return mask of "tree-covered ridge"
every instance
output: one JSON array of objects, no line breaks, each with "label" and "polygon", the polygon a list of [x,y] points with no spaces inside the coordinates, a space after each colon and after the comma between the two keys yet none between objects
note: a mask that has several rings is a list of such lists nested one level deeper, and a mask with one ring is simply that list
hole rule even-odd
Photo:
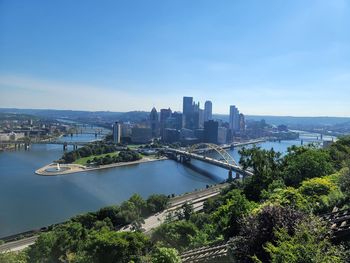
[{"label": "tree-covered ridge", "polygon": [[[255,147],[241,150],[241,165],[254,171],[254,176],[234,182],[219,195],[206,200],[202,211],[194,213],[191,204],[187,204],[171,218],[148,236],[140,232],[140,224],[144,217],[162,210],[166,206],[167,198],[163,196],[152,196],[145,200],[136,195],[120,205],[101,209],[97,212],[80,215],[42,235],[37,242],[24,253],[18,254],[19,262],[180,262],[178,254],[189,249],[224,241],[229,243],[229,258],[234,262],[287,262],[298,263],[349,262],[349,239],[334,239],[329,225],[321,219],[322,214],[331,212],[335,206],[340,209],[349,208],[350,194],[350,136],[339,140],[326,149],[320,149],[313,147],[293,147],[283,156],[273,150],[264,150]],[[116,232],[127,223],[133,223],[135,232]],[[13,254],[7,254],[0,257],[14,257]]]}]

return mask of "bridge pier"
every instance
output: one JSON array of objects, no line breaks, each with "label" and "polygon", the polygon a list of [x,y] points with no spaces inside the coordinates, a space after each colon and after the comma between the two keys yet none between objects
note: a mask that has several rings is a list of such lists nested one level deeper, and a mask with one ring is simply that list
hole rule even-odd
[{"label": "bridge pier", "polygon": [[180,155],[180,162],[182,163],[186,163],[191,161],[191,158],[184,155]]},{"label": "bridge pier", "polygon": [[66,151],[67,149],[67,143],[64,143],[63,146],[63,151]]},{"label": "bridge pier", "polygon": [[232,170],[231,168],[228,172],[228,182],[232,182],[233,180],[232,174]]}]

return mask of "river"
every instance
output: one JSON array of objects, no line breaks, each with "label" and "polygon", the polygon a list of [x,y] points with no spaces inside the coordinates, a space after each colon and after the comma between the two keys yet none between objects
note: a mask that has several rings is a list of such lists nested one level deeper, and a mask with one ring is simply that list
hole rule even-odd
[{"label": "river", "polygon": [[[59,158],[63,154],[62,145],[41,144],[43,145],[34,145],[27,151],[0,152],[0,237],[6,236],[64,221],[77,214],[96,210],[104,206],[118,204],[127,199],[134,193],[138,193],[145,198],[153,193],[173,194],[179,194],[201,188],[205,188],[206,184],[214,184],[222,181],[228,176],[226,170],[194,160],[187,166],[171,160],[167,160],[101,170],[58,176],[47,177],[35,175],[35,170]],[[300,145],[300,141],[269,142],[261,143],[260,147],[268,149],[273,148],[278,151],[285,152],[288,147],[295,144]],[[71,137],[62,137],[61,140],[85,141],[95,139],[94,135],[79,135]],[[237,161],[239,158],[238,149],[229,152]]]}]

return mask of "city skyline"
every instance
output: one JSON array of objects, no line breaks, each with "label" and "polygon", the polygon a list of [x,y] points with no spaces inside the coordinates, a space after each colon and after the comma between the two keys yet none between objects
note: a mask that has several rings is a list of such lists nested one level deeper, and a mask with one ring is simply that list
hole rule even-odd
[{"label": "city skyline", "polygon": [[0,79],[0,107],[13,108],[63,109],[98,111],[116,111],[123,112],[135,110],[149,111],[153,106],[181,111],[182,94],[196,97],[202,104],[208,99],[214,102],[213,113],[227,115],[227,108],[233,102],[248,115],[309,116],[349,116],[350,84],[349,70],[350,66],[350,37],[347,33],[350,7],[348,2],[343,0],[326,1],[322,0],[281,2],[277,1],[262,2],[258,1],[224,1],[217,3],[210,1],[176,1],[155,1],[146,4],[141,1],[137,4],[107,1],[102,4],[84,1],[61,1],[55,4],[45,1],[4,1],[0,2]]}]

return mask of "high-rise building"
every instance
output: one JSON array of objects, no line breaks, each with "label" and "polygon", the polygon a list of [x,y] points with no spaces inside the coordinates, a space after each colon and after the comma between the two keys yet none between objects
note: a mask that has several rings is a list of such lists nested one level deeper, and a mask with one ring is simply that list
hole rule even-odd
[{"label": "high-rise building", "polygon": [[183,97],[183,127],[187,129],[192,129],[190,128],[191,124],[191,120],[193,117],[193,97]]},{"label": "high-rise building", "polygon": [[204,142],[217,144],[218,136],[218,122],[216,121],[210,120],[205,122],[204,123]]},{"label": "high-rise building", "polygon": [[139,127],[133,127],[132,130],[131,141],[134,143],[148,143],[151,141],[152,137],[152,132],[151,128]]},{"label": "high-rise building", "polygon": [[159,120],[157,110],[153,107],[150,114],[150,125],[152,132],[152,137],[158,137],[159,135]]},{"label": "high-rise building", "polygon": [[113,126],[113,142],[116,144],[120,143],[121,131],[121,126],[119,122],[115,122],[115,124]]},{"label": "high-rise building", "polygon": [[230,106],[229,125],[229,127],[232,132],[237,131],[239,131],[240,125],[239,112],[235,105],[231,105],[233,106]]},{"label": "high-rise building", "polygon": [[212,102],[210,101],[206,101],[204,107],[204,121],[212,120]]},{"label": "high-rise building", "polygon": [[199,126],[198,124],[199,128],[203,128],[204,126],[204,111],[203,109],[199,109]]},{"label": "high-rise building", "polygon": [[183,114],[186,115],[190,113],[192,113],[193,109],[192,104],[193,106],[193,97],[183,97]]},{"label": "high-rise building", "polygon": [[176,129],[166,128],[164,132],[164,136],[163,140],[168,143],[172,143],[177,142],[180,140],[180,131]]},{"label": "high-rise building", "polygon": [[239,116],[239,127],[241,128],[239,128],[241,132],[244,132],[246,128],[245,118],[244,114],[241,113]]},{"label": "high-rise building", "polygon": [[226,127],[219,127],[218,130],[218,144],[225,144],[227,143],[227,139],[228,131]]},{"label": "high-rise building", "polygon": [[200,107],[198,102],[197,104],[194,102],[192,97],[183,97],[183,127],[187,129],[194,130],[199,128],[200,118]]},{"label": "high-rise building", "polygon": [[171,117],[172,113],[171,109],[169,108],[167,109],[161,109],[160,112],[160,131],[161,137],[164,137],[164,131],[166,127],[166,123],[167,119]]},{"label": "high-rise building", "polygon": [[165,121],[165,128],[174,129],[180,130],[182,127],[182,114],[177,112],[173,112],[170,117],[168,117]]}]

